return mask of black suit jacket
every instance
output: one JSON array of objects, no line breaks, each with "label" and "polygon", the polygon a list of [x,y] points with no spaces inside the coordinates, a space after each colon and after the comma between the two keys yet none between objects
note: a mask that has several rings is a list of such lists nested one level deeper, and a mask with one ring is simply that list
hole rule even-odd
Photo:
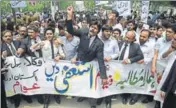
[{"label": "black suit jacket", "polygon": [[[141,49],[139,44],[133,42],[130,44],[129,53],[128,59],[130,59],[131,63],[137,62],[138,61],[144,59],[144,56]],[[123,44],[125,43],[124,41]],[[122,44],[121,47],[123,46]],[[121,49],[121,48],[120,47],[120,49]]]},{"label": "black suit jacket", "polygon": [[89,48],[86,48],[85,42],[86,43],[88,36],[89,29],[80,29],[76,31],[73,30],[73,28],[72,21],[70,20],[66,22],[67,31],[73,35],[80,37],[80,43],[78,49],[78,54],[77,59],[81,60],[79,61],[89,62],[95,59],[95,57],[98,61],[100,72],[101,79],[102,78],[107,78],[105,65],[104,62],[104,53],[103,55],[104,45],[103,43],[98,37],[97,35]]},{"label": "black suit jacket", "polygon": [[162,91],[166,92],[167,95],[170,91],[171,92],[174,93],[176,90],[176,60],[175,60],[168,75],[162,87],[161,88]]},{"label": "black suit jacket", "polygon": [[[32,46],[31,39],[29,36],[24,39],[22,41],[24,45],[26,50],[26,54],[29,56],[36,57],[35,53],[31,51],[30,47]],[[40,51],[42,50],[40,49],[39,49]]]},{"label": "black suit jacket", "polygon": [[[12,54],[9,48],[5,42],[4,41],[1,45],[1,52],[6,51],[7,51],[7,56],[12,56]],[[26,50],[24,44],[22,42],[18,41],[12,41],[13,44],[17,51],[18,48],[24,48],[22,49]],[[22,54],[21,56],[23,56]]]}]

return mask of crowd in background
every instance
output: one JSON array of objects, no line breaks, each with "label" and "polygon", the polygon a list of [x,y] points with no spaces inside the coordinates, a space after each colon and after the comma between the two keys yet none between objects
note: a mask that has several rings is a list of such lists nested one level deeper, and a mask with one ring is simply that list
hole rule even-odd
[{"label": "crowd in background", "polygon": [[[106,72],[104,62],[108,62],[112,60],[122,61],[123,64],[141,63],[147,64],[152,62],[151,70],[152,74],[156,73],[157,68],[156,64],[157,60],[165,60],[165,65],[167,65],[170,59],[175,59],[176,51],[176,15],[167,15],[166,12],[161,13],[159,12],[149,12],[148,21],[147,23],[143,22],[140,18],[135,12],[131,11],[132,15],[127,17],[119,16],[118,12],[114,10],[108,11],[101,9],[97,12],[74,12],[72,7],[68,7],[67,11],[57,12],[53,18],[48,12],[44,12],[41,14],[37,12],[33,12],[19,13],[16,14],[16,22],[14,22],[12,15],[7,16],[2,18],[1,25],[1,60],[2,64],[1,67],[3,67],[3,63],[6,57],[10,56],[25,57],[23,56],[42,57],[45,59],[53,59],[58,62],[61,60],[69,60],[74,64],[77,60],[88,62],[97,59],[100,67],[100,75],[104,84],[107,83],[106,77]],[[130,98],[129,103],[132,105],[136,103],[142,95],[127,94],[121,94],[123,104],[127,104],[129,98]],[[29,103],[32,103],[32,100],[30,96],[16,95],[10,98],[11,102],[14,102],[17,108],[20,104],[21,97]],[[91,108],[96,108],[96,104],[100,105],[104,98],[107,106],[111,103],[111,99],[115,96],[110,96],[96,100],[90,99],[89,100],[91,104]],[[42,104],[44,103],[44,107],[47,108],[49,104],[50,95],[36,95],[38,102]],[[154,101],[152,96],[143,96],[145,97],[142,103],[146,103]],[[176,89],[175,85],[176,83],[174,82],[171,93],[173,101],[176,98],[175,93]],[[57,103],[60,103],[60,96],[54,96]],[[78,98],[78,102],[84,101],[87,98],[82,98]],[[160,103],[156,102],[155,108],[160,108]],[[163,86],[162,90],[162,94],[168,91]],[[172,103],[172,106],[162,106],[165,108],[174,108]],[[162,73],[158,73],[158,75],[162,76]],[[1,81],[1,85],[3,85],[3,81]],[[175,105],[176,102],[172,101]],[[173,66],[176,64],[174,62]],[[3,96],[5,100],[5,95]]]}]

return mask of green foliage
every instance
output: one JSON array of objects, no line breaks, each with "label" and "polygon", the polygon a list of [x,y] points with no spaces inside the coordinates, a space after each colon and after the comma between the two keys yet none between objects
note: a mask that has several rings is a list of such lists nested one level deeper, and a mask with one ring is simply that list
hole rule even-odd
[{"label": "green foliage", "polygon": [[84,1],[84,5],[86,9],[86,10],[93,11],[94,10],[95,2],[94,0],[82,0]]},{"label": "green foliage", "polygon": [[62,10],[66,10],[67,7],[71,5],[74,7],[75,2],[73,1],[59,0],[58,3],[59,9]]}]

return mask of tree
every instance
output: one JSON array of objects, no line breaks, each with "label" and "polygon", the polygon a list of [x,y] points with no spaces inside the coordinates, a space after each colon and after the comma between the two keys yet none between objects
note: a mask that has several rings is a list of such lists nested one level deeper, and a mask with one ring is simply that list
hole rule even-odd
[{"label": "tree", "polygon": [[95,0],[82,0],[84,1],[84,5],[86,9],[86,10],[93,11],[95,6]]}]

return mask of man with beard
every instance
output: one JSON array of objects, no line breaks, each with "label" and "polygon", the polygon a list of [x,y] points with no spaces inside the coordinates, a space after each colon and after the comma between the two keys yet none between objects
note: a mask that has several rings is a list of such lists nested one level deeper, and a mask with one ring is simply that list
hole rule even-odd
[{"label": "man with beard", "polygon": [[[2,37],[3,43],[1,43],[1,57],[3,61],[7,58],[5,57],[13,56],[22,57],[23,53],[24,55],[25,48],[24,44],[19,41],[13,40],[12,33],[10,30],[6,30],[2,33]],[[14,101],[15,105],[15,107],[18,107],[20,104],[20,95],[16,95],[12,97],[11,96],[10,100]],[[27,98],[23,98],[28,102],[29,102]]]},{"label": "man with beard", "polygon": [[139,20],[138,25],[136,30],[137,34],[140,34],[143,28],[143,24],[144,25],[142,21],[140,21]]},{"label": "man with beard", "polygon": [[[153,77],[155,73],[159,75],[160,76],[162,76],[162,73],[156,73],[157,67],[156,69],[157,65],[156,67],[157,60],[164,60],[165,65],[167,65],[168,60],[169,59],[165,58],[168,57],[168,55],[165,57],[165,55],[163,56],[164,53],[171,47],[172,41],[173,38],[176,31],[176,30],[173,26],[169,25],[168,26],[166,30],[166,36],[159,38],[156,43],[154,50],[154,55],[152,61],[151,71],[153,75]],[[146,103],[151,102],[153,101],[153,97],[151,96],[147,96],[142,102],[142,103]],[[160,108],[160,103],[157,101],[156,100],[155,108]]]},{"label": "man with beard", "polygon": [[[67,9],[67,19],[66,23],[67,31],[71,34],[80,37],[80,43],[78,49],[77,59],[74,60],[75,63],[77,60],[85,62],[89,62],[95,60],[93,59],[97,59],[99,66],[100,72],[100,76],[102,80],[102,84],[104,85],[107,84],[107,80],[106,69],[104,62],[104,58],[103,51],[104,47],[103,42],[99,39],[97,35],[100,30],[100,26],[99,26],[97,21],[94,21],[90,23],[90,26],[88,32],[82,31],[77,31],[79,30],[74,31],[73,28],[72,20],[73,14],[73,7],[71,6],[70,5]],[[89,100],[91,107],[92,108],[96,108],[96,99],[91,98]]]},{"label": "man with beard", "polygon": [[[149,41],[150,33],[150,31],[146,29],[143,29],[140,34],[140,42],[139,40],[140,44],[140,47],[143,53],[144,57],[144,59],[138,61],[137,63],[141,64],[145,63],[143,64],[147,64],[151,62],[152,60],[152,59],[154,52],[154,45],[150,43],[152,41]],[[140,95],[136,94],[137,95],[133,95],[132,100],[130,102],[131,105],[135,104],[139,99]]]},{"label": "man with beard", "polygon": [[27,28],[24,26],[20,26],[19,29],[19,34],[15,36],[16,40],[21,41],[23,41],[21,40],[27,37]]},{"label": "man with beard", "polygon": [[135,27],[135,21],[133,20],[132,20],[128,21],[128,22],[126,30],[124,30],[122,34],[123,38],[127,37],[126,36],[127,31],[133,31],[135,34],[135,42],[138,43],[139,43],[139,36],[136,32]]}]

